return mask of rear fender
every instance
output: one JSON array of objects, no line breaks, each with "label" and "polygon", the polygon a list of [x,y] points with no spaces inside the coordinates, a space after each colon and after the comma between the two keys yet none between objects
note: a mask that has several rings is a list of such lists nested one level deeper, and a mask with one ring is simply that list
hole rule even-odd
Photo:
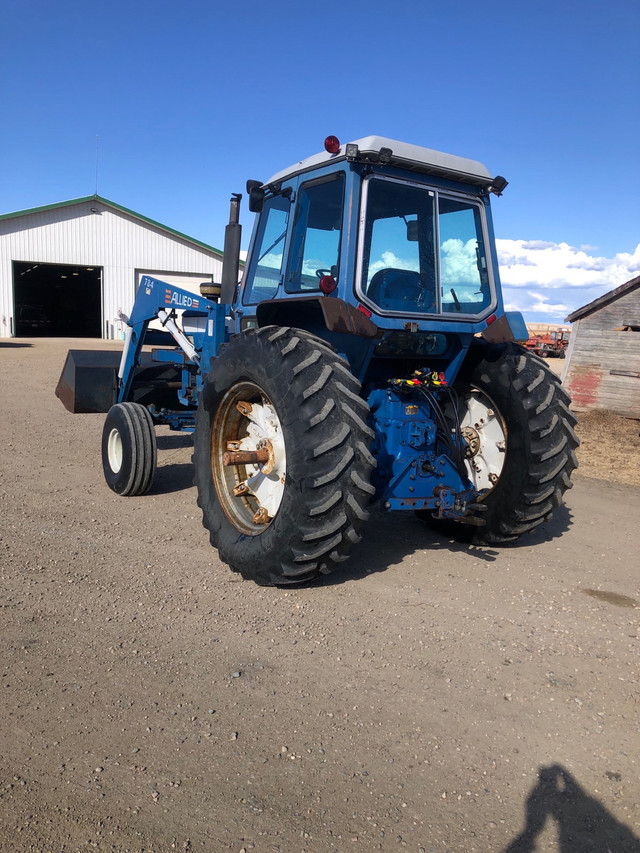
[{"label": "rear fender", "polygon": [[332,332],[353,335],[371,339],[377,338],[379,332],[378,327],[361,311],[339,298],[314,295],[305,297],[263,301],[257,306],[256,317],[258,326],[274,325],[303,328],[314,331],[320,327]]},{"label": "rear fender", "polygon": [[305,297],[266,301],[257,305],[256,320],[260,327],[271,325],[286,327],[300,328],[323,339],[341,355],[348,360],[352,373],[362,382],[375,347],[382,334],[376,325],[362,312],[340,298],[313,295]]},{"label": "rear fender", "polygon": [[523,342],[529,340],[529,334],[522,313],[513,311],[515,312],[507,312],[488,325],[481,333],[483,338],[490,343]]}]

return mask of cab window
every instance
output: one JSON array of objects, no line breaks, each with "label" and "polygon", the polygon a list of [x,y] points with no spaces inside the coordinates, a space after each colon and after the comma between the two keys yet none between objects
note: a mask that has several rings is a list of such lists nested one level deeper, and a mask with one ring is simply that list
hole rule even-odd
[{"label": "cab window", "polygon": [[442,296],[442,311],[455,313],[474,314],[478,313],[489,304],[491,299],[487,261],[484,246],[480,209],[476,204],[451,198],[439,197],[439,227],[440,273]]},{"label": "cab window", "polygon": [[285,289],[289,292],[300,292],[315,291],[319,289],[319,282],[323,275],[332,275],[337,281],[339,264],[340,242],[342,225],[345,177],[343,172],[339,172],[326,179],[308,182],[302,185],[297,195],[297,204],[294,224],[289,268],[285,283]]},{"label": "cab window", "polygon": [[435,313],[438,309],[437,303],[435,238],[435,193],[424,188],[392,181],[371,179],[367,186],[367,217],[365,225],[362,289],[367,298],[384,310],[406,313]]},{"label": "cab window", "polygon": [[387,179],[372,177],[365,184],[366,219],[361,234],[362,256],[362,275],[359,291],[373,304],[385,311],[407,314],[437,314],[444,312],[466,315],[476,315],[488,308],[492,298],[488,260],[486,255],[481,202],[471,199],[450,196],[434,188]]},{"label": "cab window", "polygon": [[244,304],[253,304],[275,297],[281,278],[284,254],[284,249],[290,205],[289,199],[281,195],[266,199],[260,218],[251,260],[246,276],[248,284],[243,300]]}]

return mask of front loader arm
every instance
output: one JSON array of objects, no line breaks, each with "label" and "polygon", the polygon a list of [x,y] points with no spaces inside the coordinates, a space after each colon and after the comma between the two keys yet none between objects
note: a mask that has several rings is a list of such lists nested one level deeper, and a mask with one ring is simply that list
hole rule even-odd
[{"label": "front loader arm", "polygon": [[[142,277],[130,317],[120,313],[120,318],[127,323],[124,347],[118,373],[118,403],[129,400],[135,370],[140,362],[140,356],[150,322],[156,318],[172,336],[188,360],[199,367],[204,338],[210,339],[208,349],[215,350],[224,338],[224,306],[158,279],[146,275]],[[204,320],[194,338],[195,346],[178,326],[175,317],[175,309],[184,309]]]}]

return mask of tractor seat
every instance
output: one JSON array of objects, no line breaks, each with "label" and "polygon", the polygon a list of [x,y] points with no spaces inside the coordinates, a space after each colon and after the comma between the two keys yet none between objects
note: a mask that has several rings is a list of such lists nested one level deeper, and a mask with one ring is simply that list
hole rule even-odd
[{"label": "tractor seat", "polygon": [[409,312],[417,310],[425,311],[425,289],[422,285],[419,271],[394,268],[385,268],[376,272],[372,278],[367,293],[368,298],[384,310]]}]

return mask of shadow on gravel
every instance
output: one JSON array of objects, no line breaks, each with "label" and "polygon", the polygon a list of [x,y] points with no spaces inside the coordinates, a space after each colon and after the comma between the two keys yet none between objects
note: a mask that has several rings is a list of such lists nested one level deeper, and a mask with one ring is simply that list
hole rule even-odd
[{"label": "shadow on gravel", "polygon": [[158,465],[152,486],[148,494],[168,494],[191,488],[194,482],[194,473],[191,458],[193,447],[193,436],[189,434],[177,433],[161,434],[156,436],[158,451]]},{"label": "shadow on gravel", "polygon": [[517,548],[523,546],[531,546],[551,541],[560,537],[568,531],[572,524],[572,514],[568,507],[564,504],[555,510],[550,521],[544,523],[530,534],[526,534],[519,540],[506,546],[512,548]]},{"label": "shadow on gravel", "polygon": [[182,463],[172,463],[161,465],[157,468],[153,484],[148,494],[153,495],[164,494],[168,494],[191,488],[194,484],[193,465],[189,462]]},{"label": "shadow on gravel", "polygon": [[174,433],[173,434],[163,435],[157,435],[157,446],[159,451],[184,449],[193,447],[193,438],[192,434]]},{"label": "shadow on gravel", "polygon": [[557,538],[564,534],[571,525],[571,513],[565,505],[556,510],[551,520],[516,542],[497,547],[481,545],[457,541],[436,531],[409,512],[387,512],[381,509],[374,509],[369,520],[361,529],[362,541],[354,547],[348,562],[329,575],[314,581],[309,585],[321,584],[329,586],[360,579],[370,574],[384,571],[416,552],[435,552],[444,550],[455,553],[465,553],[488,563],[493,563],[506,551],[523,547],[532,547]]},{"label": "shadow on gravel", "polygon": [[[334,585],[360,579],[370,574],[384,571],[416,552],[446,550],[450,552],[470,554],[476,559],[493,564],[503,552],[516,548],[536,546],[562,536],[572,524],[572,513],[563,505],[554,512],[551,520],[515,542],[496,547],[474,544],[470,541],[475,528],[457,527],[457,540],[446,534],[435,530],[411,512],[388,512],[378,507],[372,508],[370,518],[361,529],[362,541],[353,548],[350,560],[331,574],[309,582],[295,585],[301,588],[319,585]],[[193,436],[177,433],[157,436],[159,454],[157,471],[149,494],[168,494],[192,488],[194,484],[193,464],[183,451],[192,450]],[[468,541],[458,541],[466,533],[469,537]],[[167,452],[166,461],[161,456]]]},{"label": "shadow on gravel", "polygon": [[[536,838],[543,830],[549,817],[556,821],[558,830],[558,849],[559,853],[626,853],[640,853],[640,840],[630,829],[611,815],[598,800],[591,796],[580,786],[569,772],[558,764],[539,768],[538,783],[529,794],[525,806],[525,828],[505,849],[502,853],[534,853],[537,849]],[[612,780],[621,781],[618,774],[606,773]]]}]

